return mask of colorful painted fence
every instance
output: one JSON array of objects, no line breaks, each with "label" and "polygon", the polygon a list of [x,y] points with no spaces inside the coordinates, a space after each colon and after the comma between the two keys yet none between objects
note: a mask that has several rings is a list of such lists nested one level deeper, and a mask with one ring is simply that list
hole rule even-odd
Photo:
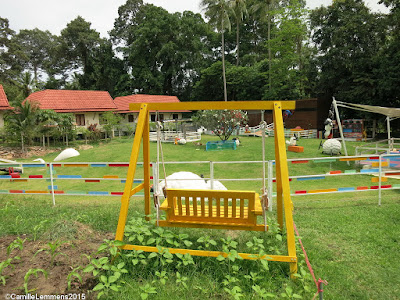
[{"label": "colorful painted fence", "polygon": [[[0,175],[0,182],[5,181],[16,183],[24,183],[45,181],[45,187],[40,189],[31,185],[23,188],[5,188],[3,183],[0,188],[0,194],[6,194],[21,195],[25,194],[34,195],[51,195],[55,204],[55,195],[76,196],[122,196],[126,178],[109,170],[120,170],[120,174],[126,174],[126,168],[130,164],[125,162],[69,162],[67,163],[22,163],[14,166],[26,169],[24,174],[14,173],[7,175]],[[381,202],[381,190],[389,190],[400,189],[400,183],[387,183],[388,179],[396,176],[400,178],[400,170],[394,169],[400,161],[400,154],[385,154],[381,155],[369,155],[292,159],[288,159],[288,165],[300,166],[310,163],[319,164],[330,164],[338,162],[351,162],[360,166],[356,168],[350,168],[346,170],[331,170],[323,174],[313,174],[293,176],[288,179],[292,182],[291,196],[318,195],[316,194],[379,191],[379,206]],[[208,165],[209,175],[203,180],[210,180],[212,188],[215,181],[228,182],[247,181],[256,183],[258,191],[261,187],[263,179],[259,176],[251,178],[225,178],[216,175],[215,169],[218,165],[225,170],[229,164],[252,164],[262,169],[262,161],[224,161],[220,162],[206,161],[190,161],[188,162],[166,162],[166,165],[183,165],[204,164]],[[310,181],[323,180],[338,176],[357,176],[359,175],[370,175],[369,184],[356,185],[351,187],[347,186],[337,187],[313,188]],[[274,189],[274,160],[266,161],[267,174],[265,180],[269,195],[275,196]],[[158,170],[162,167],[153,162],[153,176],[149,179],[153,180],[155,191],[159,182],[163,178]],[[98,175],[96,170],[107,169],[101,176],[92,177],[77,171],[91,168]],[[84,185],[87,189],[63,188],[65,182],[79,182],[79,186]],[[299,181],[302,185],[301,189],[292,188]],[[135,179],[134,184],[141,184],[144,179]],[[101,184],[103,189],[92,188],[97,184]],[[42,174],[38,172],[30,172],[26,170],[41,170]],[[269,209],[272,210],[273,201],[269,201]],[[364,165],[368,165],[368,168],[360,168]],[[196,169],[193,165],[193,172],[196,173]],[[138,167],[142,167],[142,163],[138,163]],[[141,196],[144,194],[137,194],[134,196]],[[9,164],[0,164],[1,167]],[[186,180],[182,178],[176,180]],[[117,188],[115,184],[120,184]],[[57,174],[62,172],[65,174]]]},{"label": "colorful painted fence", "polygon": [[[68,163],[19,163],[12,166],[24,168],[24,174],[16,173],[12,173],[8,175],[0,175],[0,180],[7,180],[13,183],[27,182],[36,181],[47,182],[47,185],[41,185],[41,189],[29,187],[23,188],[14,188],[4,189],[4,184],[1,185],[0,194],[26,194],[30,195],[45,194],[51,195],[53,199],[53,205],[55,205],[55,195],[86,196],[122,196],[126,179],[120,175],[115,175],[115,169],[119,168],[121,174],[126,174],[126,170],[121,169],[129,167],[129,163],[125,162],[98,162],[92,163],[78,162]],[[88,177],[87,174],[79,174],[78,170],[82,169],[93,168],[94,173],[99,173],[97,168],[108,168],[110,174],[103,175],[100,177]],[[119,187],[108,191],[91,189],[92,183],[102,183],[102,188],[111,182],[120,183]],[[69,181],[80,181],[80,186],[84,185],[87,189],[79,188],[81,189],[62,188],[64,182]],[[70,173],[66,171],[74,168],[75,174],[57,174],[61,168],[66,173]],[[143,179],[135,179],[133,182],[139,184],[143,182]],[[0,168],[4,166],[9,167],[9,164],[0,164]],[[135,195],[136,197],[143,196],[143,192]],[[138,167],[142,167],[142,163],[138,163]],[[33,168],[39,171],[29,171]],[[33,172],[38,174],[28,174]],[[153,176],[149,177],[152,181]]]}]

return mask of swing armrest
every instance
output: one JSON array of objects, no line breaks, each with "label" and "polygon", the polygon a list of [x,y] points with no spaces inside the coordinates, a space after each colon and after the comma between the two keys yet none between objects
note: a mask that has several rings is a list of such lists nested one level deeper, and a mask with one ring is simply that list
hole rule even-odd
[{"label": "swing armrest", "polygon": [[168,210],[169,206],[168,208],[168,199],[165,199],[161,205],[160,204],[160,209],[163,210]]},{"label": "swing armrest", "polygon": [[254,214],[257,215],[262,215],[263,211],[262,210],[261,201],[260,197],[258,193],[256,193],[255,196],[255,205]]}]

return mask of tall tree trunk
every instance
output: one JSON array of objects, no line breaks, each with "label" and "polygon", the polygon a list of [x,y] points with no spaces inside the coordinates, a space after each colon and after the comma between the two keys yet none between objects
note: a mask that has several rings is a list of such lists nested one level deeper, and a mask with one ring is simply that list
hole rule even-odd
[{"label": "tall tree trunk", "polygon": [[[222,60],[223,74],[224,92],[224,101],[227,101],[227,86],[226,82],[225,65],[225,52],[224,35],[224,31],[222,31]],[[222,27],[223,29],[223,26]]]},{"label": "tall tree trunk", "polygon": [[23,154],[25,152],[24,145],[24,139],[23,132],[20,133],[21,137],[21,148]]},{"label": "tall tree trunk", "polygon": [[271,54],[270,40],[271,28],[271,24],[270,7],[268,3],[267,7],[268,13],[268,55],[269,69],[268,74],[269,72],[269,92],[271,92],[272,87],[271,70],[271,63],[272,59]]},{"label": "tall tree trunk", "polygon": [[66,146],[68,146],[68,134],[66,134],[65,138],[66,142]]},{"label": "tall tree trunk", "polygon": [[45,149],[46,146],[45,135],[42,136],[43,140],[43,148]]},{"label": "tall tree trunk", "polygon": [[237,26],[236,35],[237,53],[236,62],[236,66],[239,66],[239,45],[240,47],[239,40],[239,19],[237,19],[236,22]]}]

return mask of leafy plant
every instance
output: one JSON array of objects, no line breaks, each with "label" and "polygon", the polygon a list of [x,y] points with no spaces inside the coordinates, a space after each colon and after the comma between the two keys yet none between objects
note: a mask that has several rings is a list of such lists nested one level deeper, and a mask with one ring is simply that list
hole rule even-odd
[{"label": "leafy plant", "polygon": [[17,256],[13,258],[8,258],[4,261],[0,262],[0,281],[2,282],[3,286],[6,284],[6,277],[7,276],[3,275],[3,271],[8,267],[11,266],[13,268],[15,267],[12,265],[12,261],[15,259],[21,259]]},{"label": "leafy plant", "polygon": [[93,291],[99,291],[97,297],[100,298],[104,296],[107,296],[110,290],[117,292],[118,292],[121,286],[117,284],[118,278],[119,280],[120,275],[115,274],[108,277],[104,275],[100,275],[100,281],[93,289]]},{"label": "leafy plant", "polygon": [[184,254],[176,253],[176,256],[181,260],[178,260],[177,265],[178,263],[177,267],[184,266],[193,265],[194,263],[193,257],[188,253]]},{"label": "leafy plant", "polygon": [[24,288],[25,294],[27,294],[31,292],[36,290],[36,288],[34,289],[29,290],[28,288],[28,284],[30,276],[33,275],[37,278],[38,278],[38,273],[41,272],[45,277],[47,280],[48,273],[43,269],[29,269],[27,273],[25,274],[24,279]]},{"label": "leafy plant", "polygon": [[78,280],[81,284],[82,282],[82,278],[80,274],[79,273],[80,268],[81,270],[81,266],[79,266],[75,268],[67,275],[67,282],[68,290],[72,289],[71,288],[71,284],[76,280]]},{"label": "leafy plant", "polygon": [[202,245],[201,244],[199,248],[201,249],[203,248],[208,249],[212,246],[216,246],[217,244],[217,242],[209,237],[210,236],[202,236],[196,241],[199,243],[204,244],[204,246]]},{"label": "leafy plant", "polygon": [[195,124],[199,126],[203,126],[208,129],[213,131],[213,133],[219,137],[223,141],[227,141],[237,127],[246,123],[248,119],[247,113],[239,110],[206,110],[204,111],[198,111],[196,115],[192,117]]},{"label": "leafy plant", "polygon": [[33,236],[33,241],[36,241],[38,236],[38,232],[42,229],[43,229],[45,224],[49,222],[48,220],[42,220],[38,225],[34,226],[33,231],[34,231]]},{"label": "leafy plant", "polygon": [[47,243],[47,247],[49,248],[44,248],[40,249],[36,252],[34,256],[41,252],[46,252],[50,255],[51,259],[51,263],[53,266],[55,262],[55,258],[60,255],[66,256],[66,254],[62,253],[60,250],[61,246],[67,243],[68,242],[56,240],[58,241],[53,243],[51,242]]},{"label": "leafy plant", "polygon": [[294,293],[292,288],[289,286],[288,285],[285,289],[285,291],[280,294],[281,298],[296,299],[302,299],[303,297],[301,295]]},{"label": "leafy plant", "polygon": [[239,299],[243,298],[244,296],[242,289],[238,286],[234,286],[233,288],[229,288],[225,287],[224,290],[236,300]]},{"label": "leafy plant", "polygon": [[156,271],[155,274],[155,276],[157,276],[161,284],[164,285],[166,284],[166,281],[168,278],[166,271],[160,271],[162,272]]},{"label": "leafy plant", "polygon": [[7,248],[7,258],[10,255],[13,250],[19,248],[17,249],[21,250],[23,249],[23,245],[26,240],[27,239],[22,240],[20,237],[16,237],[18,238],[11,242]]},{"label": "leafy plant", "polygon": [[150,294],[157,294],[156,288],[151,286],[148,282],[146,285],[142,286],[140,286],[141,294],[141,299],[144,300],[148,298]]},{"label": "leafy plant", "polygon": [[268,292],[267,291],[265,288],[261,288],[261,287],[257,285],[253,285],[252,288],[256,294],[258,296],[262,298],[262,299],[271,298],[276,298],[276,295]]},{"label": "leafy plant", "polygon": [[169,251],[167,248],[162,248],[164,247],[157,246],[157,248],[158,252],[153,252],[149,254],[148,259],[155,258],[156,258],[156,260],[153,265],[154,267],[163,266],[164,266],[173,262],[173,256]]},{"label": "leafy plant", "polygon": [[176,272],[176,283],[177,285],[181,285],[185,288],[187,289],[187,285],[186,282],[188,279],[187,277],[183,276],[178,272]]}]

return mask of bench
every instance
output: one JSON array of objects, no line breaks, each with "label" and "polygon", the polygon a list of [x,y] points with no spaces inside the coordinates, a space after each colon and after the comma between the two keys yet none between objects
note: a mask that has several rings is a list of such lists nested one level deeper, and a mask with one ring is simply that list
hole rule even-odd
[{"label": "bench", "polygon": [[159,208],[166,211],[166,220],[159,220],[159,226],[174,227],[208,228],[223,229],[261,231],[266,231],[266,226],[257,224],[257,216],[262,215],[262,208],[259,196],[257,193],[249,191],[190,190],[182,189],[167,189],[166,193],[167,197]]}]

